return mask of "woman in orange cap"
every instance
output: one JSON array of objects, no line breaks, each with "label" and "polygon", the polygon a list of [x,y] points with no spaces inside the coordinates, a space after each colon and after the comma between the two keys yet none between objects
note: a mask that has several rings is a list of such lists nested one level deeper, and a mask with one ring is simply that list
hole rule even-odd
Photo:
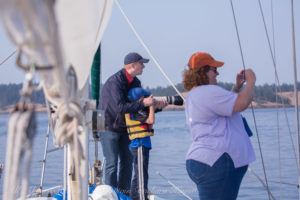
[{"label": "woman in orange cap", "polygon": [[[183,87],[189,91],[186,100],[186,105],[185,110],[187,123],[190,129],[193,141],[186,156],[186,165],[187,171],[191,179],[196,183],[200,200],[236,200],[242,179],[246,172],[249,163],[255,160],[255,154],[249,138],[244,126],[240,112],[246,109],[252,100],[254,93],[254,87],[256,79],[254,72],[249,69],[241,71],[237,74],[235,87],[232,91],[228,91],[218,86],[216,78],[219,74],[217,69],[225,63],[215,60],[209,53],[197,52],[191,56],[188,65],[189,69],[184,70],[183,79]],[[245,82],[247,83],[240,93],[239,91]]]}]

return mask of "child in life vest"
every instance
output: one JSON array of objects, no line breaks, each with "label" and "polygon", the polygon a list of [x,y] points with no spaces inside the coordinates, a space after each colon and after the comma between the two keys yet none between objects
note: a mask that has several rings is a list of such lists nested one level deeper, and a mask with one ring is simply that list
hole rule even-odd
[{"label": "child in life vest", "polygon": [[[125,118],[127,129],[131,143],[129,146],[133,158],[134,170],[134,176],[131,185],[130,197],[134,200],[139,200],[140,194],[139,184],[138,157],[138,151],[142,151],[140,153],[140,157],[142,153],[142,159],[140,159],[140,165],[143,166],[143,172],[141,173],[143,178],[144,192],[145,200],[148,200],[147,194],[148,192],[148,174],[149,152],[152,147],[150,136],[153,136],[154,132],[152,126],[155,121],[154,109],[153,105],[140,110],[136,113],[126,113]],[[133,88],[128,92],[128,96],[129,100],[134,101],[143,101],[144,97],[150,96],[151,94],[150,92],[146,91],[141,88]]]}]

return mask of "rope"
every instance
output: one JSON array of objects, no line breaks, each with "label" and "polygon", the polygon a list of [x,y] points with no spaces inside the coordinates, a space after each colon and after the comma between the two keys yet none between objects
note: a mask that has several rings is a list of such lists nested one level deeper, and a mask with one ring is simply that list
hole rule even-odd
[{"label": "rope", "polygon": [[15,112],[11,114],[11,115],[8,122],[7,141],[6,151],[5,162],[5,169],[3,185],[3,200],[6,200],[15,199],[14,193],[11,193],[11,189],[15,188],[16,187],[14,178],[15,178],[12,172],[16,166],[14,165],[12,157],[13,157],[13,146],[14,148],[15,146],[14,151],[20,151],[21,147],[22,146],[16,146],[14,145],[15,141],[16,128],[15,124],[18,120],[20,116],[20,112]]},{"label": "rope", "polygon": [[[231,6],[232,11],[234,20],[235,27],[238,40],[239,47],[242,61],[243,65],[243,69],[245,70],[245,65],[243,53],[241,45],[240,37],[239,35],[238,28],[236,20],[235,13],[233,5],[232,0],[230,0]],[[245,80],[245,77],[244,78]]]},{"label": "rope", "polygon": [[[276,111],[277,129],[278,147],[278,164],[279,170],[280,188],[280,197],[278,198],[282,199],[282,194],[283,196],[282,189],[282,176],[281,159],[281,151],[280,134],[279,117],[279,106],[276,106]],[[273,0],[270,1],[271,5],[271,16],[272,28],[273,50],[274,60],[276,64],[276,50],[275,46],[276,46],[275,40],[275,36],[274,19],[274,15]],[[276,103],[278,103],[278,88],[276,85],[275,89],[276,99]],[[275,77],[275,81],[276,83],[276,79]]]},{"label": "rope", "polygon": [[[81,170],[81,159],[84,159],[83,150],[81,143],[79,141],[78,137],[81,132],[80,129],[82,118],[82,113],[80,106],[73,102],[68,103],[64,103],[59,106],[55,114],[57,119],[60,119],[56,122],[57,128],[57,133],[55,133],[55,143],[59,146],[63,146],[69,144],[68,151],[72,152],[71,164],[75,170],[75,174],[76,180],[78,184],[76,184],[76,188],[73,188],[73,195],[75,195],[75,199],[80,199],[81,191],[80,182],[81,184],[80,168]],[[68,109],[70,109],[70,115]]]},{"label": "rope", "polygon": [[[251,109],[253,117],[256,133],[259,147],[260,155],[262,163],[263,170],[266,183],[266,189],[268,193],[269,200],[270,200],[270,196],[271,192],[270,192],[268,184],[267,175],[266,173],[264,161],[262,151],[259,135],[257,127],[256,120],[254,112],[254,109],[251,101]],[[235,26],[239,46],[244,69],[245,71],[245,65],[244,58],[241,45],[239,33],[237,24],[235,14],[233,5],[232,0],[230,0],[232,10]]]},{"label": "rope", "polygon": [[286,185],[293,186],[298,188],[298,184],[290,183],[279,181],[275,181],[269,180],[269,182],[277,183]]},{"label": "rope", "polygon": [[[277,128],[278,144],[278,162],[279,170],[280,186],[280,200],[282,197],[282,177],[281,160],[281,149],[280,136],[279,117],[279,113],[278,106],[276,106],[276,114],[277,124]],[[277,103],[278,98],[276,94],[276,101]],[[275,87],[276,93],[277,94],[277,87]]]},{"label": "rope", "polygon": [[157,67],[163,75],[171,85],[180,97],[185,101],[185,99],[181,93],[179,91],[174,84],[169,78],[160,65],[154,57],[147,46],[145,44],[140,36],[137,32],[127,16],[121,7],[118,1],[119,0],[115,0],[116,5],[117,5],[125,19],[134,33],[137,38],[141,44],[147,52],[156,65]]},{"label": "rope", "polygon": [[15,50],[4,59],[0,64],[0,66],[3,64],[11,57],[19,50],[17,49]]},{"label": "rope", "polygon": [[255,119],[254,109],[251,101],[251,108],[254,122],[256,134],[257,135],[257,139],[259,147],[260,155],[262,163],[264,175],[266,183],[266,187],[268,194],[269,199],[270,199],[270,195],[271,193],[269,189],[268,183],[267,176],[265,168],[263,156],[262,151],[260,139],[257,127],[256,118]]},{"label": "rope", "polygon": [[32,141],[30,141],[26,144],[26,148],[27,150],[25,154],[25,163],[26,161],[25,168],[25,174],[22,181],[21,200],[22,199],[26,199],[27,192],[29,183],[29,179],[30,169],[32,153]]},{"label": "rope", "polygon": [[[277,85],[278,87],[280,84],[280,82],[278,77],[277,68],[274,55],[273,54],[269,37],[268,31],[266,25],[264,16],[260,0],[258,0],[260,11],[261,15],[263,20],[264,26],[265,31],[268,43],[269,49],[273,63],[273,65],[275,73],[275,77],[276,81],[275,82]],[[297,161],[297,157],[295,147],[292,136],[291,131],[287,114],[285,107],[283,105],[283,108],[287,124],[289,132],[290,138],[292,145],[295,159],[297,167],[298,171],[299,169],[299,167]],[[280,95],[281,103],[284,104],[283,99]],[[281,92],[281,88],[279,86],[279,92]]]},{"label": "rope", "polygon": [[[13,114],[11,116],[8,123],[7,150],[6,148],[5,174],[3,192],[3,199],[6,200],[16,199],[16,188],[22,175],[21,174],[21,168],[18,166],[23,166],[25,165],[22,181],[21,195],[21,199],[25,199],[27,192],[30,169],[32,150],[32,144],[34,136],[35,136],[36,124],[34,112],[34,107],[26,105],[22,107],[17,107]],[[24,165],[22,162],[22,158],[24,158]]]},{"label": "rope", "polygon": [[165,177],[158,171],[156,173],[165,180],[175,189],[180,192],[183,196],[190,200],[191,200],[193,199],[186,194],[179,188],[173,183],[170,181]]},{"label": "rope", "polygon": [[274,200],[276,200],[272,193],[270,192],[268,188],[268,187],[260,177],[249,167],[248,166],[248,171],[252,173],[262,184],[265,188],[265,189],[269,191],[269,192],[270,197]]},{"label": "rope", "polygon": [[[278,79],[277,66],[275,60],[274,54],[273,54],[270,40],[269,35],[266,24],[264,14],[262,9],[261,2],[262,1],[258,0],[258,2],[264,26],[265,32],[267,39],[268,43],[269,51],[271,55],[272,60],[275,73],[275,80],[276,78],[275,84],[276,82],[278,86],[280,85],[279,77]],[[291,131],[287,114],[285,107],[283,107],[284,112],[287,123],[288,128],[293,150],[296,163],[296,165],[299,172],[299,166],[297,160],[297,156],[294,143],[293,140]],[[284,98],[280,97],[282,105],[283,103],[284,105],[283,99]],[[279,87],[279,92],[281,92],[281,88]]]}]

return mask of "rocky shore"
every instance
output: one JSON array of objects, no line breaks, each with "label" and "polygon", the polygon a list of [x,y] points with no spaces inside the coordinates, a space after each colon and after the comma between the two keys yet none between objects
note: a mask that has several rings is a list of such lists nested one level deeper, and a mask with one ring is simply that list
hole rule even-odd
[{"label": "rocky shore", "polygon": [[[282,92],[278,94],[281,95],[279,96],[286,98],[290,100],[290,104],[284,104],[267,101],[261,102],[252,101],[252,106],[255,108],[267,108],[284,107],[292,107],[295,105],[294,92]],[[184,106],[178,106],[170,105],[166,107],[165,110],[184,110]],[[300,92],[298,92],[298,100],[300,96]],[[186,93],[183,93],[184,98],[186,95]],[[298,105],[300,105],[300,102],[298,102]]]},{"label": "rocky shore", "polygon": [[[0,114],[4,114],[11,113],[14,109],[14,105],[10,105],[3,109],[0,109]],[[45,105],[41,104],[35,104],[35,110],[38,112],[44,112],[46,113],[47,111],[47,107],[46,109]]]}]

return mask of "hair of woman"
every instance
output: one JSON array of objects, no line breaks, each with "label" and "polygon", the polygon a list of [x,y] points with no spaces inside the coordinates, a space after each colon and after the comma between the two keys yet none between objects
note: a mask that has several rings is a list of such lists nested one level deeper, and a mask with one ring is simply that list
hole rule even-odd
[{"label": "hair of woman", "polygon": [[207,73],[210,69],[210,66],[202,66],[204,67],[199,67],[195,69],[190,69],[192,68],[186,69],[184,70],[183,74],[183,78],[182,85],[184,89],[190,91],[193,87],[203,85],[208,85],[209,83]]}]

